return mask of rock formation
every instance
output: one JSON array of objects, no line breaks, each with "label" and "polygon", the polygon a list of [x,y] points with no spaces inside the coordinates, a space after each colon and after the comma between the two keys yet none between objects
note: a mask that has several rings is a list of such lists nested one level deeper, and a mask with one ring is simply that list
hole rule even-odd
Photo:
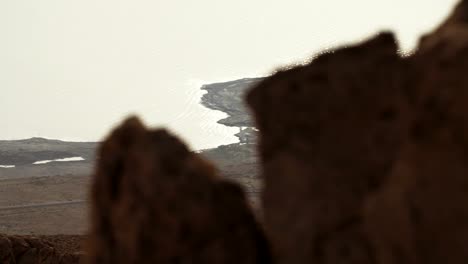
[{"label": "rock formation", "polygon": [[[271,246],[273,260],[279,264],[400,263],[466,263],[468,256],[464,242],[468,240],[468,185],[467,124],[468,79],[465,74],[468,64],[468,1],[462,1],[452,16],[433,33],[423,37],[417,53],[401,58],[392,33],[383,33],[363,43],[322,54],[308,64],[278,72],[257,84],[247,97],[260,132],[259,147],[264,185],[262,197],[264,226]],[[147,132],[136,120],[131,120],[115,131],[102,148],[93,193],[94,206],[92,263],[135,263],[145,260],[168,262],[188,260],[195,262],[269,262],[268,244],[250,212],[238,187],[216,179],[212,168],[164,131]],[[226,242],[210,244],[230,233]],[[200,239],[207,243],[200,248]],[[239,232],[229,232],[233,226]]]},{"label": "rock formation", "polygon": [[260,148],[265,186],[263,194],[265,224],[270,233],[279,263],[374,263],[372,248],[364,233],[362,216],[360,208],[368,194],[380,187],[401,145],[406,125],[406,101],[403,95],[403,71],[406,63],[397,55],[397,47],[392,34],[384,33],[369,41],[354,47],[339,49],[333,53],[320,56],[310,64],[278,73],[258,85],[248,96],[248,101],[254,112],[260,132]]},{"label": "rock formation", "polygon": [[468,68],[468,1],[462,1],[449,19],[433,33],[422,38],[418,51],[412,56],[399,58],[393,36],[384,33],[369,41],[353,47],[336,50],[329,54],[322,55],[307,65],[280,72],[260,83],[248,96],[248,101],[253,109],[260,132],[260,151],[265,182],[263,197],[265,224],[271,239],[275,259],[280,263],[465,263],[468,259],[465,243],[468,239],[468,155],[468,122],[468,78],[465,73]]},{"label": "rock formation", "polygon": [[386,184],[367,201],[365,208],[367,226],[371,239],[375,246],[378,263],[422,263],[426,264],[445,263],[467,263],[468,253],[465,248],[468,237],[468,154],[468,77],[466,73],[468,66],[468,1],[462,1],[449,19],[433,33],[422,38],[419,50],[410,58],[411,68],[408,73],[412,114],[412,121],[408,133],[408,138],[399,155]]},{"label": "rock formation", "polygon": [[0,235],[0,263],[5,264],[78,264],[82,255],[79,250],[81,239],[80,237],[64,236],[37,237],[25,236],[8,236]]},{"label": "rock formation", "polygon": [[[114,131],[100,147],[91,195],[92,207],[91,231],[87,247],[87,264],[176,263],[209,263],[348,264],[462,264],[468,261],[466,246],[468,239],[468,76],[468,0],[464,0],[457,7],[451,17],[432,33],[422,37],[418,50],[411,56],[401,57],[392,33],[383,33],[363,43],[322,54],[308,64],[281,71],[259,82],[247,97],[260,132],[258,147],[264,180],[262,226],[258,224],[241,188],[237,185],[218,177],[216,169],[199,154],[189,151],[184,144],[164,130],[148,130],[135,118],[130,118]],[[70,253],[59,257],[54,247],[39,240],[0,236],[0,262],[5,263],[57,263],[78,257]],[[229,146],[222,146],[226,159],[240,156]],[[247,119],[228,119],[223,122],[252,122]],[[250,130],[237,135],[243,137],[255,130],[249,123]]]},{"label": "rock formation", "polygon": [[90,241],[88,251],[90,264],[175,263],[269,263],[269,248],[263,232],[257,223],[246,202],[242,189],[237,185],[218,178],[216,170],[207,162],[188,150],[184,144],[164,130],[148,130],[135,118],[130,118],[112,133],[102,145],[99,152],[100,159],[95,172],[92,190],[92,217]]}]

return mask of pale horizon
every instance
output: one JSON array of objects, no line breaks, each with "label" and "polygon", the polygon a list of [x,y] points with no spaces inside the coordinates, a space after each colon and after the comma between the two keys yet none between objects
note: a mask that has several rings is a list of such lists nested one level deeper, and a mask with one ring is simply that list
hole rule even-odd
[{"label": "pale horizon", "polygon": [[3,123],[0,133],[0,140],[23,139],[34,137],[76,141],[100,141],[116,125],[129,115],[137,115],[149,126],[166,128],[178,135],[194,149],[203,149],[238,141],[234,135],[239,129],[216,124],[225,114],[205,108],[198,103],[203,91],[199,89],[202,84],[252,77],[267,76],[281,66],[304,61],[323,50],[357,42],[370,37],[381,31],[394,31],[403,53],[414,50],[420,36],[430,31],[445,19],[458,1],[450,0],[380,1],[374,0],[344,1],[299,1],[277,2],[262,0],[229,2],[212,0],[191,1],[107,0],[98,1],[17,0],[0,2],[0,117]]}]

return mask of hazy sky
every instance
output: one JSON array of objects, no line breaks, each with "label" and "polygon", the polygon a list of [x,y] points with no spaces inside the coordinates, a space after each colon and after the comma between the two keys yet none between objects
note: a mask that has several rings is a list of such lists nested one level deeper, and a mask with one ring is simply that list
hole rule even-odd
[{"label": "hazy sky", "polygon": [[232,1],[214,0],[167,0],[0,0],[0,139],[13,139],[39,136],[51,138],[93,141],[101,139],[109,129],[129,113],[137,113],[151,126],[165,126],[179,134],[196,149],[237,141],[232,133],[237,130],[214,123],[223,115],[198,105],[201,93],[197,88],[204,83],[267,75],[278,66],[303,60],[322,49],[356,41],[369,36],[383,29],[391,29],[395,31],[403,49],[407,51],[413,48],[421,34],[432,29],[450,12],[457,1],[451,0],[309,0],[305,1],[243,0]]}]

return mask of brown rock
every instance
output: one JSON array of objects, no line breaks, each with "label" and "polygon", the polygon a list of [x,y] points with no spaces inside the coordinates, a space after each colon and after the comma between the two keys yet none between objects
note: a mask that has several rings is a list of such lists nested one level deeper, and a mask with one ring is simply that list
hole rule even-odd
[{"label": "brown rock", "polygon": [[463,49],[468,43],[468,31],[466,25],[468,22],[468,1],[462,0],[457,6],[449,18],[444,22],[433,32],[422,37],[418,49],[418,53],[423,53],[427,51],[437,49],[439,59],[444,54],[456,53],[459,49]]},{"label": "brown rock", "polygon": [[451,17],[434,32],[424,37],[416,54],[404,59],[398,58],[392,39],[386,34],[358,46],[341,49],[318,58],[308,65],[281,72],[265,80],[249,94],[248,101],[254,111],[261,134],[260,147],[265,183],[263,198],[265,222],[272,239],[275,256],[280,263],[380,263],[384,264],[409,263],[465,263],[468,259],[465,243],[468,239],[468,154],[468,76],[468,1],[462,1]]},{"label": "brown rock", "polygon": [[39,249],[39,254],[40,262],[38,263],[45,264],[59,264],[59,256],[55,250],[55,249],[49,246],[46,246]]},{"label": "brown rock", "polygon": [[26,252],[17,258],[17,263],[20,264],[36,264],[40,263],[39,250],[36,248],[29,248]]},{"label": "brown rock", "polygon": [[84,256],[82,253],[66,253],[68,254],[63,254],[60,258],[58,262],[58,264],[77,264],[81,263],[81,260],[86,258]]},{"label": "brown rock", "polygon": [[30,247],[30,246],[23,237],[15,236],[8,237],[12,243],[13,252],[16,259],[20,257],[19,256],[23,255]]},{"label": "brown rock", "polygon": [[[364,43],[322,55],[309,64],[280,72],[265,80],[249,93],[247,100],[254,112],[260,135],[260,151],[265,183],[263,192],[264,222],[272,244],[274,261],[280,264],[351,264],[355,263],[398,264],[465,264],[468,259],[468,252],[465,248],[468,238],[468,100],[468,0],[458,5],[451,17],[432,33],[422,37],[417,53],[400,59],[393,35],[384,33]],[[101,147],[92,190],[92,229],[88,243],[87,264],[178,263],[272,263],[269,244],[246,202],[245,195],[239,186],[218,178],[215,170],[210,164],[191,152],[177,139],[164,130],[148,130],[135,118],[130,118],[113,132]],[[78,263],[84,256],[75,240],[58,236],[53,238],[9,237],[0,235],[0,263],[26,263],[63,264]]]},{"label": "brown rock", "polygon": [[[40,237],[22,236],[10,236],[0,235],[0,263],[10,264],[57,264],[62,263],[67,264],[78,263],[79,260],[70,262],[69,259],[77,259],[83,255],[74,252],[67,249],[62,245],[56,248],[56,244],[51,242],[52,241],[57,242],[57,238],[59,237],[62,242],[67,245],[74,245],[79,236],[55,236],[49,237],[44,236]],[[61,258],[65,261],[60,262]]]},{"label": "brown rock", "polygon": [[414,88],[414,116],[409,133],[409,140],[395,165],[392,173],[382,190],[369,199],[366,206],[366,223],[380,263],[419,263],[423,264],[448,263],[466,263],[468,259],[466,244],[468,240],[468,153],[468,77],[466,73],[468,66],[468,1],[464,1],[458,5],[454,13],[438,30],[421,40],[421,49],[411,59],[412,69],[411,84]]},{"label": "brown rock", "polygon": [[404,75],[405,63],[397,54],[397,47],[392,34],[384,33],[362,44],[352,47],[339,49],[329,54],[322,55],[307,65],[280,72],[262,82],[249,93],[247,100],[254,112],[260,132],[260,148],[265,186],[263,197],[265,224],[272,238],[275,254],[280,263],[374,263],[373,251],[363,233],[361,208],[363,201],[369,193],[379,187],[390,168],[402,141],[407,122],[407,104],[404,94]]},{"label": "brown rock", "polygon": [[89,256],[88,263],[110,264],[153,263],[269,263],[269,256],[267,242],[248,207],[243,193],[239,186],[216,178],[216,172],[212,166],[191,152],[177,139],[164,130],[149,131],[135,118],[130,118],[123,125],[116,129],[101,146],[92,189],[92,227],[89,245]]},{"label": "brown rock", "polygon": [[74,254],[82,251],[82,243],[84,239],[84,237],[83,236],[75,235],[55,235],[51,236],[42,236],[39,238],[49,245],[54,248],[55,251],[59,254]]},{"label": "brown rock", "polygon": [[14,253],[13,255],[12,244],[10,240],[9,240],[7,236],[1,235],[0,236],[0,263],[11,264],[15,264]]}]

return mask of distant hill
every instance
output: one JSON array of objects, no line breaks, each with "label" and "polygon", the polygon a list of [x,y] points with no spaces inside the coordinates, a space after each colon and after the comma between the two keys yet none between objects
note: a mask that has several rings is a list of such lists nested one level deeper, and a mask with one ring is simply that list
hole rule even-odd
[{"label": "distant hill", "polygon": [[42,138],[29,138],[31,139],[17,140],[0,140],[0,165],[13,165],[17,166],[28,165],[40,160],[50,160],[73,157],[82,157],[87,160],[94,160],[94,154],[98,143],[94,142],[67,142],[58,140],[54,140]]},{"label": "distant hill", "polygon": [[[227,118],[218,121],[218,123],[233,127],[239,127],[239,131],[236,135],[241,142],[235,144],[225,145],[212,149],[203,150],[199,153],[216,164],[224,176],[235,180],[239,180],[245,184],[253,181],[257,176],[258,172],[255,148],[256,144],[256,130],[244,102],[245,93],[254,85],[258,83],[263,78],[248,78],[228,82],[203,85],[201,89],[206,91],[201,100],[202,105],[211,109],[222,111],[228,114]],[[0,140],[0,165],[14,165],[16,168],[0,168],[0,178],[17,177],[29,177],[53,175],[82,174],[90,174],[94,164],[96,148],[100,142],[70,142],[41,138],[31,138],[22,140]],[[72,157],[83,157],[85,161],[71,162],[55,162],[38,165],[32,165],[36,161],[62,159]],[[246,184],[251,191],[258,189],[252,184]]]},{"label": "distant hill", "polygon": [[[83,234],[87,228],[85,224],[87,206],[85,202],[88,197],[90,178],[96,158],[96,152],[99,142],[70,142],[40,138],[31,138],[23,140],[0,140],[0,165],[9,165],[14,167],[6,168],[0,167],[0,191],[3,195],[0,207],[13,207],[7,213],[0,215],[0,233],[21,234],[37,233],[42,234]],[[201,103],[211,109],[219,110],[227,113],[229,117],[218,122],[232,127],[239,127],[239,131],[236,135],[239,139],[239,143],[220,146],[216,148],[196,151],[201,155],[212,162],[218,167],[220,174],[224,177],[240,183],[244,188],[250,201],[255,208],[259,208],[259,193],[261,186],[261,182],[258,176],[258,170],[256,148],[256,130],[243,102],[243,98],[247,90],[261,79],[243,79],[235,81],[205,85],[200,88],[208,91],[203,97]],[[32,164],[39,161],[62,159],[81,156],[84,160],[78,161]]]},{"label": "distant hill", "polygon": [[201,103],[206,107],[214,110],[218,110],[227,113],[228,117],[218,121],[218,123],[228,126],[235,127],[253,127],[254,125],[249,112],[244,102],[244,97],[247,91],[262,80],[264,78],[246,78],[242,79],[226,82],[203,85],[201,89],[208,92],[202,96]]},{"label": "distant hill", "polygon": [[215,110],[221,111],[229,115],[228,117],[217,121],[221,124],[232,127],[238,127],[239,131],[236,135],[239,139],[240,143],[245,143],[250,144],[256,142],[257,131],[254,126],[254,122],[251,117],[250,112],[245,104],[244,98],[248,90],[264,79],[265,78],[246,78],[242,79],[226,82],[203,85],[201,89],[208,92],[202,96],[201,103],[206,107]]}]

